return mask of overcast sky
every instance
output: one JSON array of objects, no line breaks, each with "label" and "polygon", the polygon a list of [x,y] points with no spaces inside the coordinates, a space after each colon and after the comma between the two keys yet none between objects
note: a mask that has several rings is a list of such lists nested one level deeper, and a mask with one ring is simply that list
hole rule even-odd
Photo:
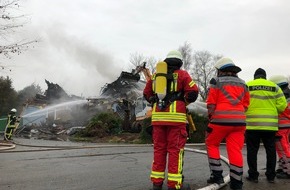
[{"label": "overcast sky", "polygon": [[269,76],[277,74],[290,75],[290,0],[166,0],[34,0],[22,0],[22,11],[31,15],[31,20],[21,33],[26,38],[40,38],[41,40],[35,47],[9,60],[1,58],[1,61],[11,65],[12,71],[7,73],[12,79],[15,89],[20,90],[33,83],[39,84],[44,91],[47,87],[44,79],[59,84],[68,94],[81,95],[86,97],[99,95],[100,88],[106,83],[110,83],[117,79],[123,69],[128,71],[130,54],[137,52],[147,56],[152,56],[157,59],[163,59],[170,50],[176,49],[186,41],[191,44],[194,51],[206,50],[214,54],[221,54],[231,58],[242,70],[239,76],[247,81],[252,79],[254,71],[260,67],[264,68]]}]

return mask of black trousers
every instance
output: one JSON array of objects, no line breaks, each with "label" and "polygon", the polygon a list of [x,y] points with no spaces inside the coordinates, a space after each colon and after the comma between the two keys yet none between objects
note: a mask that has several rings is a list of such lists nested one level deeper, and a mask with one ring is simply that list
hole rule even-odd
[{"label": "black trousers", "polygon": [[266,151],[266,172],[265,174],[267,178],[271,180],[275,178],[276,174],[275,172],[276,164],[276,159],[275,138],[275,131],[267,131],[251,130],[247,130],[246,133],[247,155],[247,161],[249,169],[248,171],[249,177],[256,179],[258,178],[259,174],[258,170],[257,169],[257,156],[260,145],[261,139],[262,141]]}]

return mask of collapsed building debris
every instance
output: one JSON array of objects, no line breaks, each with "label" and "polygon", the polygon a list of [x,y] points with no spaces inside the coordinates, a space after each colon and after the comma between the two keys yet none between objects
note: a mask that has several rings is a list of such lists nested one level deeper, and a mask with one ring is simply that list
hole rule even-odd
[{"label": "collapsed building debris", "polygon": [[[17,132],[18,135],[21,135],[26,137],[30,137],[34,135],[41,136],[41,134],[45,134],[46,136],[49,134],[61,134],[57,132],[59,132],[76,126],[81,126],[85,124],[84,120],[88,118],[83,118],[84,114],[86,99],[76,96],[70,96],[57,84],[55,84],[45,79],[47,86],[47,90],[42,94],[36,94],[34,98],[27,100],[23,106],[23,110],[20,116],[22,117],[21,126]],[[53,125],[57,125],[59,127],[54,128]]]},{"label": "collapsed building debris", "polygon": [[[136,119],[136,115],[144,109],[143,92],[146,82],[141,80],[139,73],[134,70],[131,73],[122,71],[119,77],[114,82],[105,84],[101,89],[99,97],[90,97],[85,100],[83,98],[75,96],[70,96],[58,85],[46,80],[47,88],[44,94],[37,94],[33,99],[26,102],[22,116],[23,116],[22,127],[18,132],[18,134],[22,133],[29,138],[35,136],[39,138],[43,136],[70,135],[83,128],[91,117],[98,113],[105,112],[112,112],[119,116],[123,122],[122,130],[130,132],[140,132],[141,130],[140,126],[133,124]],[[76,104],[79,100],[81,104]],[[32,115],[28,115],[31,113],[35,113]],[[75,106],[69,106],[71,104]]]},{"label": "collapsed building debris", "polygon": [[[146,82],[141,80],[140,79],[140,74],[133,69],[131,73],[122,71],[119,77],[114,82],[104,85],[101,90],[100,96],[96,98],[88,98],[89,104],[89,109],[99,109],[104,110],[111,111],[117,114],[123,121],[123,130],[133,132],[140,132],[141,128],[133,124],[136,119],[137,114],[144,109],[143,105],[143,90],[145,86]],[[138,104],[141,102],[138,101],[142,101],[141,106],[142,104],[142,109],[136,109]]]},{"label": "collapsed building debris", "polygon": [[45,90],[44,94],[36,94],[36,96],[34,98],[27,102],[27,104],[34,105],[43,105],[43,104],[47,105],[55,103],[69,101],[79,99],[81,99],[81,97],[75,96],[74,95],[70,96],[64,91],[62,87],[61,87],[57,84],[52,83],[45,79],[45,83],[47,84],[47,90]]}]

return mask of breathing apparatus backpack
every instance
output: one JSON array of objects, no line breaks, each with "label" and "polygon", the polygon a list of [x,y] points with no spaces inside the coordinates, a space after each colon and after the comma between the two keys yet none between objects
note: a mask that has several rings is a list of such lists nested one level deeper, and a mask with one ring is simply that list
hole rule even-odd
[{"label": "breathing apparatus backpack", "polygon": [[155,84],[155,88],[154,90],[159,100],[161,100],[165,98],[167,91],[167,63],[165,62],[158,62],[156,67]]},{"label": "breathing apparatus backpack", "polygon": [[183,94],[182,92],[178,92],[176,89],[178,74],[173,72],[175,71],[173,70],[168,68],[167,63],[162,61],[163,62],[158,62],[156,66],[156,72],[154,77],[153,75],[153,90],[157,97],[156,98],[156,102],[158,106],[161,110],[167,108],[173,101],[178,100],[183,100],[184,102]]}]

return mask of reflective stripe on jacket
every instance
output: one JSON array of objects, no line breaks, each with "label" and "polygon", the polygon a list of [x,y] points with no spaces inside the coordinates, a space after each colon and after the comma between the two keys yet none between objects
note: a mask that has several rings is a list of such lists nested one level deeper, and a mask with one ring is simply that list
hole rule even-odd
[{"label": "reflective stripe on jacket", "polygon": [[247,84],[249,89],[250,95],[250,105],[246,113],[247,117],[247,130],[261,130],[278,131],[278,114],[284,111],[287,105],[286,99],[281,89],[274,83],[268,80],[260,78],[261,79],[256,79],[248,82]]},{"label": "reflective stripe on jacket", "polygon": [[8,126],[9,127],[14,128],[15,126],[15,125],[17,118],[14,114],[8,114],[7,122]]},{"label": "reflective stripe on jacket", "polygon": [[244,81],[238,77],[232,76],[221,76],[223,77],[218,77],[211,80],[211,83],[207,100],[208,116],[209,114],[210,123],[213,123],[221,125],[231,125],[246,126],[246,120],[245,111],[249,104],[249,93],[246,85]]},{"label": "reflective stripe on jacket", "polygon": [[288,105],[284,111],[280,114],[279,113],[278,119],[279,117],[278,128],[281,129],[286,129],[290,128],[290,98],[288,98],[287,101]]},{"label": "reflective stripe on jacket", "polygon": [[[186,106],[185,101],[178,100],[174,100],[169,106],[164,109],[161,110],[157,105],[156,101],[153,106],[152,115],[152,125],[164,125],[168,124],[173,125],[177,125],[186,123]],[[170,91],[173,92],[183,92],[183,93],[185,97],[190,93],[194,93],[198,94],[198,90],[197,86],[190,76],[187,71],[181,70],[175,70],[173,74],[173,75],[175,82],[172,82]],[[152,79],[147,82],[144,90],[143,93],[148,101],[149,97],[154,96],[154,74],[152,78]]]}]

